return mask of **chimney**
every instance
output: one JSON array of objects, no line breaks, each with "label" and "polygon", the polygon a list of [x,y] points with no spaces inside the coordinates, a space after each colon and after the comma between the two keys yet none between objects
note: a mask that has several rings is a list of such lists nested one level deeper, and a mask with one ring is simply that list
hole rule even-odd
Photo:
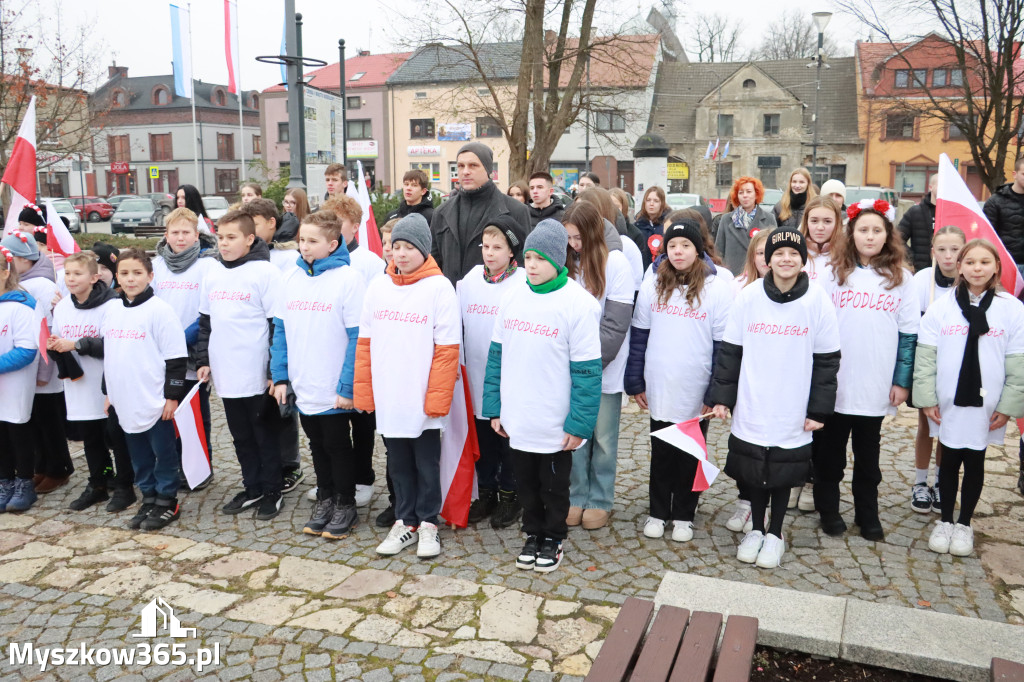
[{"label": "chimney", "polygon": [[121,66],[117,66],[115,61],[115,63],[108,67],[108,79],[112,79],[116,77],[127,77],[128,71],[128,67]]},{"label": "chimney", "polygon": [[359,51],[358,52],[358,56],[363,57],[370,56],[371,52],[368,50],[361,50]]}]

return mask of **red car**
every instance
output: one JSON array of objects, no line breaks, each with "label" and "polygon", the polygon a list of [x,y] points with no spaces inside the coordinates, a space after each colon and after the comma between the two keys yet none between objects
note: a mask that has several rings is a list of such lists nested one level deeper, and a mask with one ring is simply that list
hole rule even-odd
[{"label": "red car", "polygon": [[94,196],[79,196],[75,197],[69,197],[69,201],[73,204],[76,210],[83,221],[94,222],[109,220],[115,211],[115,208],[105,200]]}]

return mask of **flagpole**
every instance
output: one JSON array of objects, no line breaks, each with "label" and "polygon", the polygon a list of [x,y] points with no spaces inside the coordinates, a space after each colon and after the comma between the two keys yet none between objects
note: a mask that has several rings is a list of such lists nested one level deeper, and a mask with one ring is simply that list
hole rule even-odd
[{"label": "flagpole", "polygon": [[[198,155],[198,137],[195,106],[195,81],[190,67],[190,72],[188,76],[191,80],[190,86],[191,96],[191,109],[193,133],[194,166],[195,180],[196,184],[200,182]],[[189,49],[189,63],[191,68],[193,63],[192,58],[193,55],[191,37],[191,3],[187,3],[188,13]],[[200,191],[205,194],[205,181]]]},{"label": "flagpole", "polygon": [[[242,93],[240,67],[241,63],[240,54],[233,54],[232,56],[235,62],[236,87],[239,106],[239,120],[241,167],[242,180],[244,183],[247,179],[247,171],[245,163],[245,153],[242,99]],[[234,33],[236,40],[235,49],[240,53],[240,34],[238,24],[237,3],[235,3],[234,22]]]}]

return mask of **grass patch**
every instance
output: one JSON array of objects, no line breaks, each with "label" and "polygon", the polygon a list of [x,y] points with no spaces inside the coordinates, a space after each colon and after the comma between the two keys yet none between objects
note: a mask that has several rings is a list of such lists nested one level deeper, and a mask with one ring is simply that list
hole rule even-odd
[{"label": "grass patch", "polygon": [[99,241],[118,248],[127,248],[131,247],[140,248],[147,250],[155,250],[156,246],[159,241],[158,237],[149,237],[139,238],[132,235],[117,235],[98,233],[93,233],[83,234],[82,233],[74,235],[74,239],[82,250],[88,250],[95,242]]}]

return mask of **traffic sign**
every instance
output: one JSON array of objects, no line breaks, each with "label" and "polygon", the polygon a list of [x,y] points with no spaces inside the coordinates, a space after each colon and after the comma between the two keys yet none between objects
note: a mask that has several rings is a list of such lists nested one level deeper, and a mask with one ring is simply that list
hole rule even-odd
[{"label": "traffic sign", "polygon": [[159,167],[155,166],[149,166],[149,177],[152,179],[159,179],[160,175],[159,171]]}]

